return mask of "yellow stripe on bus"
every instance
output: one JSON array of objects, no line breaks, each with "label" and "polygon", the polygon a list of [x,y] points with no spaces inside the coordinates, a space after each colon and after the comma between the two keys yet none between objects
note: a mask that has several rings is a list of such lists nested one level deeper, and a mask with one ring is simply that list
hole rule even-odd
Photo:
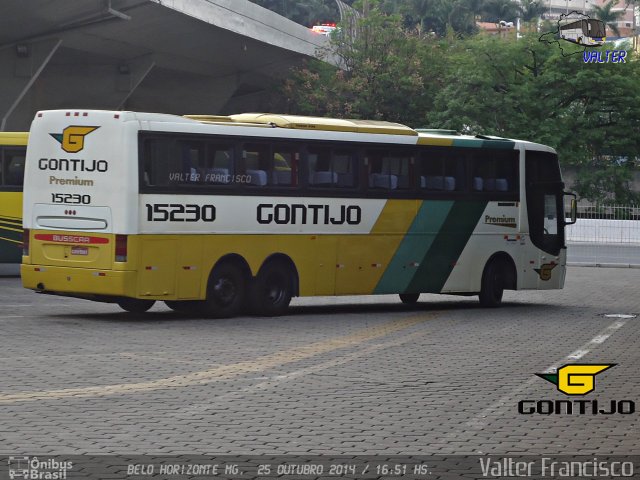
[{"label": "yellow stripe on bus", "polygon": [[[24,231],[23,230],[22,228],[17,229],[15,228],[3,226],[0,226],[0,230],[4,230],[18,232],[20,233]],[[0,222],[0,223],[4,223],[2,222]]]},{"label": "yellow stripe on bus", "polygon": [[22,199],[23,195],[22,192],[0,192],[0,218],[21,220],[22,215]]},{"label": "yellow stripe on bus", "polygon": [[22,244],[22,242],[20,241],[16,241],[16,240],[4,237],[0,237],[0,240],[2,240],[18,244]]},{"label": "yellow stripe on bus", "polygon": [[337,271],[336,280],[336,293],[357,293],[372,294],[381,277],[395,254],[416,216],[419,202],[414,200],[388,200],[366,240],[357,235],[351,235],[340,238],[337,253],[337,264],[342,267]]},{"label": "yellow stripe on bus", "polygon": [[453,146],[454,140],[450,138],[437,138],[421,136],[418,140],[417,144],[420,145],[443,146]]}]

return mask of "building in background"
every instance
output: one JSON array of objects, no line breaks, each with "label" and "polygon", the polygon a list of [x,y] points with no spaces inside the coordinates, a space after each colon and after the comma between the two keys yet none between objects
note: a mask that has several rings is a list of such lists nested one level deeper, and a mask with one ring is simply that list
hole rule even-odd
[{"label": "building in background", "polygon": [[268,99],[268,91],[274,81],[327,45],[328,37],[314,34],[307,28],[246,0],[55,0],[1,0],[0,19],[4,20],[0,32],[0,131],[27,130],[37,110],[66,108],[87,109],[123,109],[183,114],[203,113],[212,114],[259,110]]}]

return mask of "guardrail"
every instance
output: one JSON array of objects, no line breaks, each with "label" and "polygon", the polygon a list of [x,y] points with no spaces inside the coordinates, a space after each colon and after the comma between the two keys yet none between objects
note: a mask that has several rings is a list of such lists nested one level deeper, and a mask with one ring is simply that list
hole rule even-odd
[{"label": "guardrail", "polygon": [[640,206],[634,205],[578,205],[578,218],[576,224],[566,227],[566,239],[568,246],[568,264],[575,265],[630,267],[640,267]]}]

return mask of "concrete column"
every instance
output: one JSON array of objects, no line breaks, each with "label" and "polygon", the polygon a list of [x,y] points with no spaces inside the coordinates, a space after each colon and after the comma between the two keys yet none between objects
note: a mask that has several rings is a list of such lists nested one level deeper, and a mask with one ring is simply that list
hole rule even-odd
[{"label": "concrete column", "polygon": [[0,131],[6,130],[9,119],[28,93],[62,43],[61,39],[51,39],[45,41],[21,44],[9,45],[0,51],[0,84],[2,88],[0,92]]},{"label": "concrete column", "polygon": [[140,86],[128,99],[125,107],[130,110],[180,114],[215,114],[219,113],[235,92],[238,86],[238,80],[236,75],[231,75],[214,78],[163,69],[155,67]]},{"label": "concrete column", "polygon": [[126,102],[149,74],[157,63],[149,56],[145,56],[118,66],[118,75],[117,90],[126,92],[121,101],[115,106],[116,110],[124,109]]}]

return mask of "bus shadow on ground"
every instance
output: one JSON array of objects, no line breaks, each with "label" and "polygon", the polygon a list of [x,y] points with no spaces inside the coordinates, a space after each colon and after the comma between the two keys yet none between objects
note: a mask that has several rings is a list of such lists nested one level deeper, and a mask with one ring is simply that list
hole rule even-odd
[{"label": "bus shadow on ground", "polygon": [[222,318],[206,317],[200,314],[179,313],[168,309],[164,310],[154,310],[141,314],[137,314],[121,311],[94,313],[71,313],[50,315],[49,319],[70,320],[79,325],[83,321],[126,323],[184,322],[189,321],[227,323],[235,325],[256,320],[275,322],[282,321],[286,322],[307,320],[309,316],[319,320],[326,316],[326,321],[333,321],[337,315],[347,315],[351,316],[373,314],[398,314],[402,313],[413,314],[448,312],[467,312],[472,311],[483,312],[489,315],[493,313],[503,315],[509,312],[520,311],[524,308],[536,310],[535,314],[540,315],[543,310],[558,310],[558,305],[539,303],[508,301],[503,303],[500,308],[482,308],[475,299],[462,299],[458,301],[423,301],[410,305],[395,302],[383,303],[345,303],[314,305],[292,305],[284,315],[273,317],[243,314],[232,318]]}]

